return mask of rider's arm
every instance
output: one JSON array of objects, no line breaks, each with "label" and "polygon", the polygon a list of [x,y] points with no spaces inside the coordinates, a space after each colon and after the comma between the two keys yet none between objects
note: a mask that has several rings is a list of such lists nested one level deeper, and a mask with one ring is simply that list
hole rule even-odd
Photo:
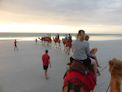
[{"label": "rider's arm", "polygon": [[92,58],[93,57],[91,53],[90,52],[90,47],[88,42],[86,42],[86,50],[87,56]]}]

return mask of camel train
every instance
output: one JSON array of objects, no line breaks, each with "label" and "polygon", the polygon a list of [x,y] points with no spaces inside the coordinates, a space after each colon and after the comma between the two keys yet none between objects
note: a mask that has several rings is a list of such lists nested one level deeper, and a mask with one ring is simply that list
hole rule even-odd
[{"label": "camel train", "polygon": [[[54,47],[56,47],[56,48],[61,46],[61,41],[58,33],[56,36],[51,39],[51,36],[38,37],[39,41],[40,39],[43,45],[51,45],[52,41],[54,42]],[[65,39],[63,37],[62,42],[64,46],[64,49],[65,53],[70,54],[70,52],[72,45],[72,41],[71,36],[69,40],[69,38]]]}]

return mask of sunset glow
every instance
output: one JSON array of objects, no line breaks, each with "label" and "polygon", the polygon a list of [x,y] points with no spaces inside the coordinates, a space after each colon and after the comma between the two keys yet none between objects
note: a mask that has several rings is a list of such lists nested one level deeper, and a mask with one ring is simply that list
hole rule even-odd
[{"label": "sunset glow", "polygon": [[43,32],[47,33],[48,32],[52,33],[57,32],[62,32],[60,33],[67,32],[65,31],[70,29],[71,28],[66,26],[60,25],[49,25],[35,24],[20,23],[12,23],[10,24],[0,24],[0,28],[1,32]]},{"label": "sunset glow", "polygon": [[4,23],[2,24],[1,22],[0,27],[0,32],[32,32],[39,33],[37,32],[42,33],[78,33],[76,32],[80,29],[82,29],[86,30],[87,33],[122,33],[116,29],[118,29],[118,28],[122,30],[121,26],[111,26],[111,30],[108,26],[98,25],[88,25],[78,26],[74,26],[58,25],[48,25],[44,24],[46,25],[40,24],[24,23]]},{"label": "sunset glow", "polygon": [[[0,0],[0,32],[35,32],[64,33],[75,33],[80,29],[84,29],[88,33],[122,33],[122,23],[121,16],[122,16],[121,12],[122,4],[121,0],[114,0],[110,2],[110,0],[105,1],[107,0],[98,1],[90,0],[92,1],[87,0],[83,1],[83,0],[76,1],[72,0],[68,1],[62,0],[57,0],[54,2],[53,2],[49,0],[12,0],[14,1],[8,0]],[[72,6],[73,4],[73,8]]]}]

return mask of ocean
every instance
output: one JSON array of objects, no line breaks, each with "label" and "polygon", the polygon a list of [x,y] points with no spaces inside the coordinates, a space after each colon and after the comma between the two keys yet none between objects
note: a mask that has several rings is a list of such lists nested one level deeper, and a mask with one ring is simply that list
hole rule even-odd
[{"label": "ocean", "polygon": [[[0,33],[0,40],[12,40],[17,39],[19,41],[32,41],[39,37],[48,36],[48,35],[52,37],[52,38],[55,37],[56,33]],[[90,41],[98,41],[113,40],[122,40],[122,34],[103,34],[91,33],[87,35],[91,36],[90,37]],[[71,33],[71,35],[74,41],[76,38],[76,33]],[[61,39],[64,38],[64,37],[66,33],[61,33],[59,34]]]}]

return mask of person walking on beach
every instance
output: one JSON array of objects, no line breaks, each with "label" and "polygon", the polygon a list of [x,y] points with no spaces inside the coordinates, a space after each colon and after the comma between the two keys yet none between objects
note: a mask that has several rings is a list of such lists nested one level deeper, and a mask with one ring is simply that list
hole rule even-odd
[{"label": "person walking on beach", "polygon": [[14,43],[14,52],[16,48],[17,50],[17,40],[15,38]]},{"label": "person walking on beach", "polygon": [[45,72],[44,74],[46,79],[48,79],[47,72],[49,64],[51,68],[50,57],[48,54],[48,50],[45,50],[45,52],[42,56],[43,68]]},{"label": "person walking on beach", "polygon": [[38,41],[36,37],[35,42],[37,45],[37,41]]}]

